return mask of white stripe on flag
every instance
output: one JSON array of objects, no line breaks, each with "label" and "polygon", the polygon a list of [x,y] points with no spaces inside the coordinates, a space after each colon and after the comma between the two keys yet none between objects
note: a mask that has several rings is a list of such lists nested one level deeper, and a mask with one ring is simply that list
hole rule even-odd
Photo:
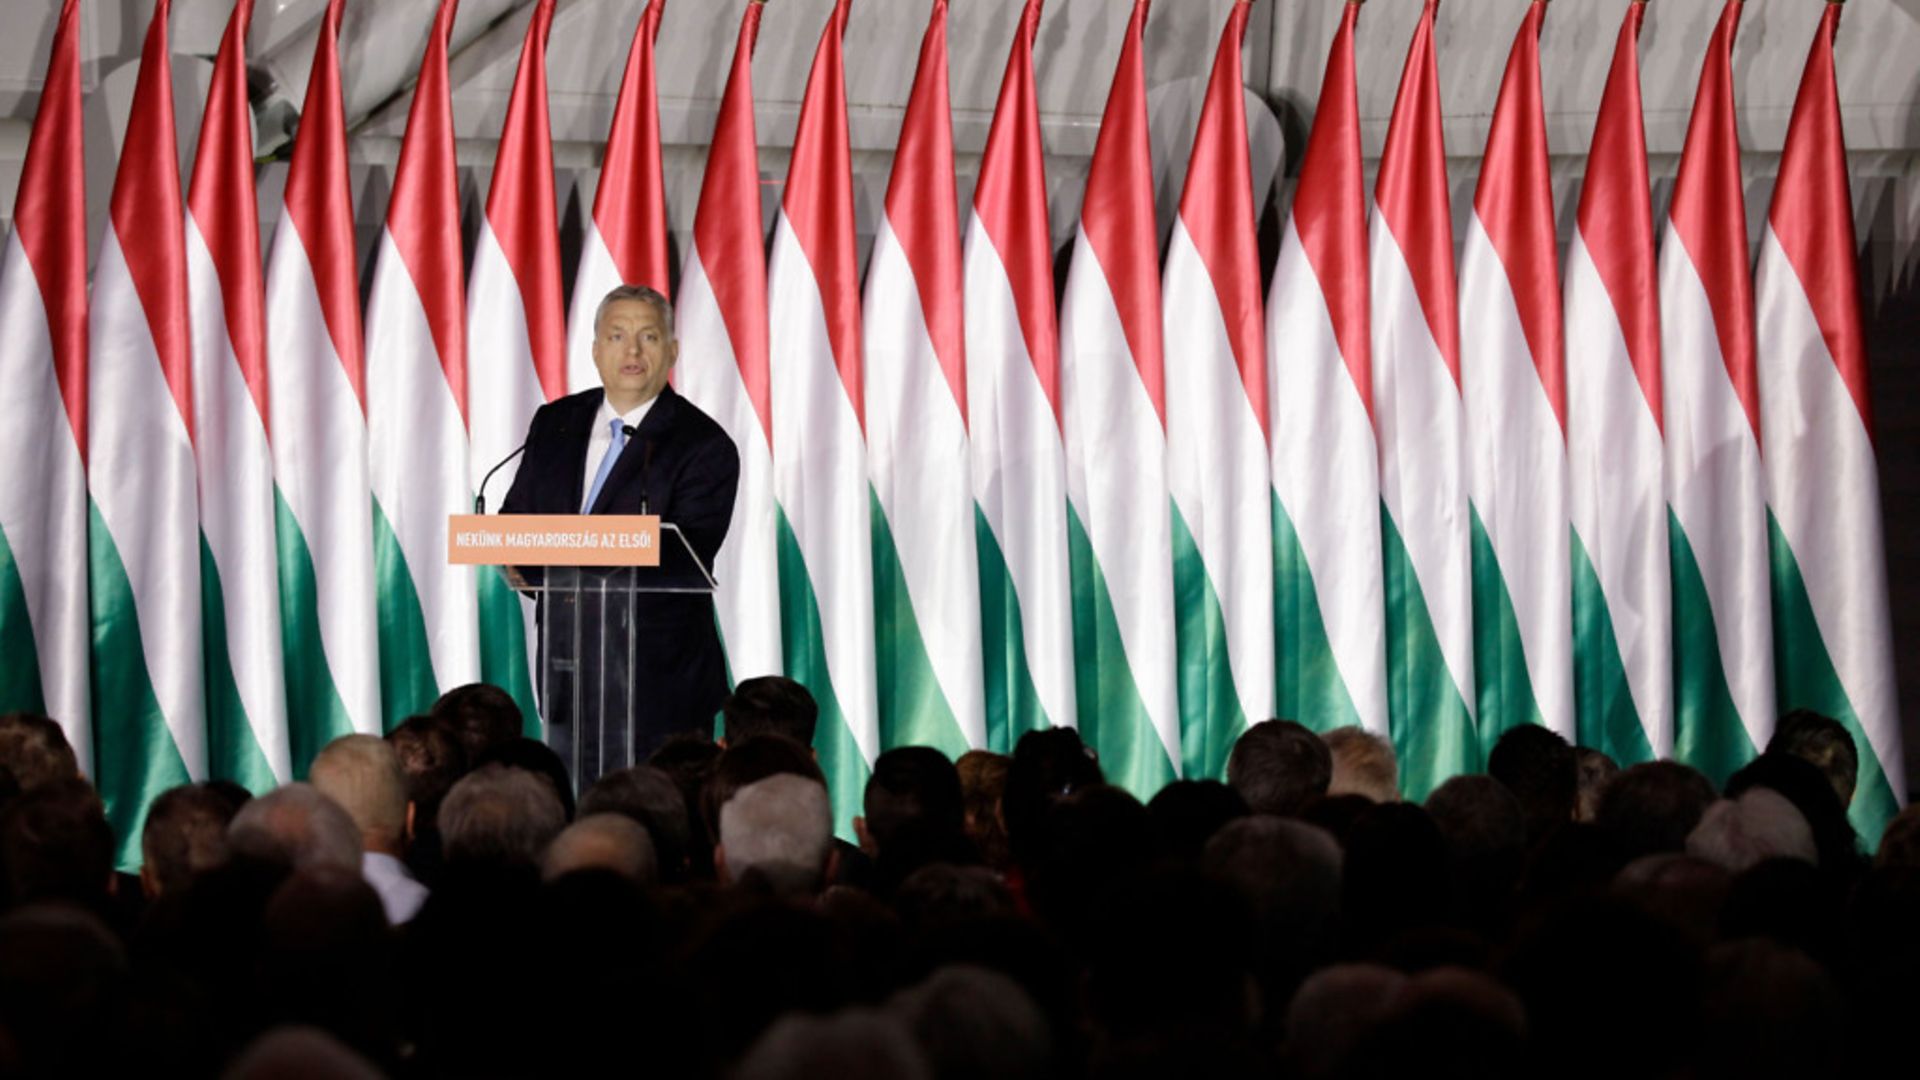
[{"label": "white stripe on flag", "polygon": [[597,222],[589,218],[586,235],[583,240],[569,315],[566,368],[568,393],[576,393],[601,387],[602,383],[592,357],[592,347],[595,333],[594,318],[601,300],[611,291],[624,283]]}]

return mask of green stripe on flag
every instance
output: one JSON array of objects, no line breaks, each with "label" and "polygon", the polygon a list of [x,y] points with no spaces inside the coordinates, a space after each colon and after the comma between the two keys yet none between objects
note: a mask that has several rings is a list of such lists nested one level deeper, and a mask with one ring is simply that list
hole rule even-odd
[{"label": "green stripe on flag", "polygon": [[1757,755],[1736,707],[1723,668],[1710,598],[1689,538],[1670,508],[1669,527],[1672,586],[1676,759],[1703,771],[1718,789],[1724,785],[1729,776]]},{"label": "green stripe on flag", "polygon": [[33,635],[22,582],[4,530],[0,530],[0,712],[21,711],[40,713],[45,712],[45,699],[40,675],[36,641]]},{"label": "green stripe on flag", "polygon": [[1409,800],[1420,801],[1451,776],[1481,771],[1485,760],[1472,718],[1449,669],[1411,559],[1396,525],[1382,504],[1382,542],[1387,620],[1386,645],[1391,736],[1400,766],[1401,791]]},{"label": "green stripe on flag", "polygon": [[933,746],[956,759],[970,749],[931,664],[888,521],[879,500],[870,490],[876,653],[876,684],[881,745],[888,748],[912,745]]},{"label": "green stripe on flag", "polygon": [[544,734],[530,670],[524,610],[520,594],[509,585],[500,567],[479,567],[477,575],[481,675],[482,681],[503,689],[515,700],[523,715],[523,735],[539,740]]},{"label": "green stripe on flag", "polygon": [[413,580],[397,537],[376,498],[372,503],[382,710],[386,728],[391,731],[411,715],[427,712],[438,696],[423,612]]},{"label": "green stripe on flag", "polygon": [[1175,777],[1174,768],[1147,711],[1129,667],[1104,573],[1094,555],[1088,535],[1071,505],[1067,511],[1072,595],[1078,729],[1086,743],[1096,751],[1107,782],[1124,788],[1144,802]]},{"label": "green stripe on flag", "polygon": [[1275,493],[1271,499],[1274,534],[1274,603],[1276,619],[1276,715],[1294,720],[1320,733],[1361,722],[1329,641],[1311,569],[1292,519]]},{"label": "green stripe on flag", "polygon": [[1632,697],[1611,617],[1611,612],[1596,571],[1577,531],[1571,534],[1572,604],[1574,636],[1574,687],[1578,744],[1599,750],[1623,767],[1652,760],[1655,755]]},{"label": "green stripe on flag", "polygon": [[140,841],[149,802],[165,790],[190,781],[186,765],[170,732],[147,670],[136,602],[123,563],[96,503],[89,497],[90,606],[92,622],[92,691],[96,789],[101,794],[118,842],[116,864],[123,871],[136,871],[142,862]]},{"label": "green stripe on flag", "polygon": [[1041,703],[1026,658],[1023,623],[1018,594],[1001,549],[987,519],[976,504],[975,524],[978,554],[983,633],[983,672],[986,707],[987,748],[998,753],[1011,753],[1019,738],[1029,731],[1044,730],[1051,724]]},{"label": "green stripe on flag", "polygon": [[1778,704],[1781,714],[1803,707],[1837,719],[1855,740],[1859,762],[1855,794],[1848,814],[1867,852],[1876,851],[1888,822],[1900,811],[1898,800],[1842,684],[1812,610],[1811,599],[1796,558],[1770,508],[1769,525],[1776,675]]},{"label": "green stripe on flag", "polygon": [[1187,779],[1224,778],[1226,761],[1235,741],[1248,725],[1232,676],[1223,608],[1207,573],[1204,560],[1177,504],[1170,509],[1176,619],[1176,639],[1183,773]]},{"label": "green stripe on flag", "polygon": [[258,795],[271,790],[279,783],[258,743],[232,671],[223,600],[223,589],[216,562],[204,534],[200,538],[203,664],[205,675],[209,775],[213,778],[233,781]]},{"label": "green stripe on flag", "polygon": [[1481,745],[1490,752],[1502,733],[1520,724],[1544,724],[1534,696],[1515,610],[1498,559],[1476,508],[1470,508],[1472,553],[1474,652],[1478,726]]},{"label": "green stripe on flag", "polygon": [[352,733],[352,722],[333,680],[324,649],[319,613],[317,578],[309,547],[298,523],[276,485],[275,492],[277,559],[292,776],[304,780],[313,757],[333,739]]},{"label": "green stripe on flag", "polygon": [[818,763],[825,777],[834,810],[835,834],[844,840],[853,841],[852,817],[863,813],[864,790],[870,769],[848,726],[832,685],[817,597],[796,535],[781,507],[777,517],[777,548],[784,661],[787,675],[807,687],[815,699],[819,710],[814,742]]}]

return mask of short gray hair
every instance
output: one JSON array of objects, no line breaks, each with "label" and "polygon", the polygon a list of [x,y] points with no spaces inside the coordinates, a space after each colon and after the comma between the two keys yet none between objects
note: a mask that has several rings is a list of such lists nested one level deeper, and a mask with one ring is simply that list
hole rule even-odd
[{"label": "short gray hair", "polygon": [[596,336],[603,316],[607,308],[614,303],[624,301],[638,301],[648,303],[655,307],[660,316],[667,339],[675,340],[674,311],[671,303],[663,293],[646,285],[632,284],[621,284],[608,292],[597,305],[593,323]]},{"label": "short gray hair", "polygon": [[652,884],[657,878],[657,858],[650,834],[639,823],[621,814],[608,812],[588,815],[568,826],[554,838],[543,856],[542,877],[548,881],[578,870],[608,870],[643,884]]},{"label": "short gray hair", "polygon": [[549,781],[526,770],[491,763],[476,770],[456,783],[441,806],[438,819],[447,861],[493,861],[537,865],[542,850],[565,827],[564,810]]},{"label": "short gray hair", "polygon": [[721,807],[719,837],[730,876],[738,882],[749,870],[758,870],[779,891],[807,892],[817,888],[824,871],[832,839],[832,819],[826,789],[820,782],[793,774],[776,774],[741,788]]},{"label": "short gray hair", "polygon": [[1736,874],[1772,857],[1789,857],[1818,865],[1818,853],[1812,830],[1803,814],[1788,799],[1771,789],[1755,786],[1734,799],[1722,799],[1709,806],[1698,825],[1686,838],[1686,853],[1718,865]]},{"label": "short gray hair", "polygon": [[343,807],[308,783],[289,783],[247,802],[237,812],[228,828],[228,846],[234,854],[283,864],[295,870],[318,866],[332,866],[359,873],[362,857],[361,831]]},{"label": "short gray hair", "polygon": [[341,804],[363,833],[374,833],[398,842],[405,830],[407,798],[404,778],[396,751],[383,739],[369,734],[352,734],[335,739],[319,752],[309,768],[309,781],[321,792]]}]

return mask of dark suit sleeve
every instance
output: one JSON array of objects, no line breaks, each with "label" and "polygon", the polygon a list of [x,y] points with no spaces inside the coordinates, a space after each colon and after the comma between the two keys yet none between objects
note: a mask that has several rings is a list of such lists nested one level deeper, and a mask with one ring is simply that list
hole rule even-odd
[{"label": "dark suit sleeve", "polygon": [[715,426],[677,473],[670,497],[671,512],[664,518],[681,529],[689,543],[710,571],[730,525],[739,479],[739,461],[736,447],[724,431]]},{"label": "dark suit sleeve", "polygon": [[543,512],[539,502],[540,477],[543,473],[544,459],[550,455],[552,440],[549,436],[553,427],[553,411],[550,405],[542,405],[533,415],[526,437],[526,450],[520,461],[512,484],[497,511],[502,514],[522,514]]}]

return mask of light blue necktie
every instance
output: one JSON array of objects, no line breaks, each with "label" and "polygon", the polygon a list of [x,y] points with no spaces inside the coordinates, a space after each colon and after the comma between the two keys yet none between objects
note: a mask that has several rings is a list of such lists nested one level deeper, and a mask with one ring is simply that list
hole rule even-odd
[{"label": "light blue necktie", "polygon": [[596,501],[625,445],[626,439],[625,425],[621,418],[617,417],[609,421],[611,437],[610,444],[598,468],[582,509],[583,513],[590,512]]}]

